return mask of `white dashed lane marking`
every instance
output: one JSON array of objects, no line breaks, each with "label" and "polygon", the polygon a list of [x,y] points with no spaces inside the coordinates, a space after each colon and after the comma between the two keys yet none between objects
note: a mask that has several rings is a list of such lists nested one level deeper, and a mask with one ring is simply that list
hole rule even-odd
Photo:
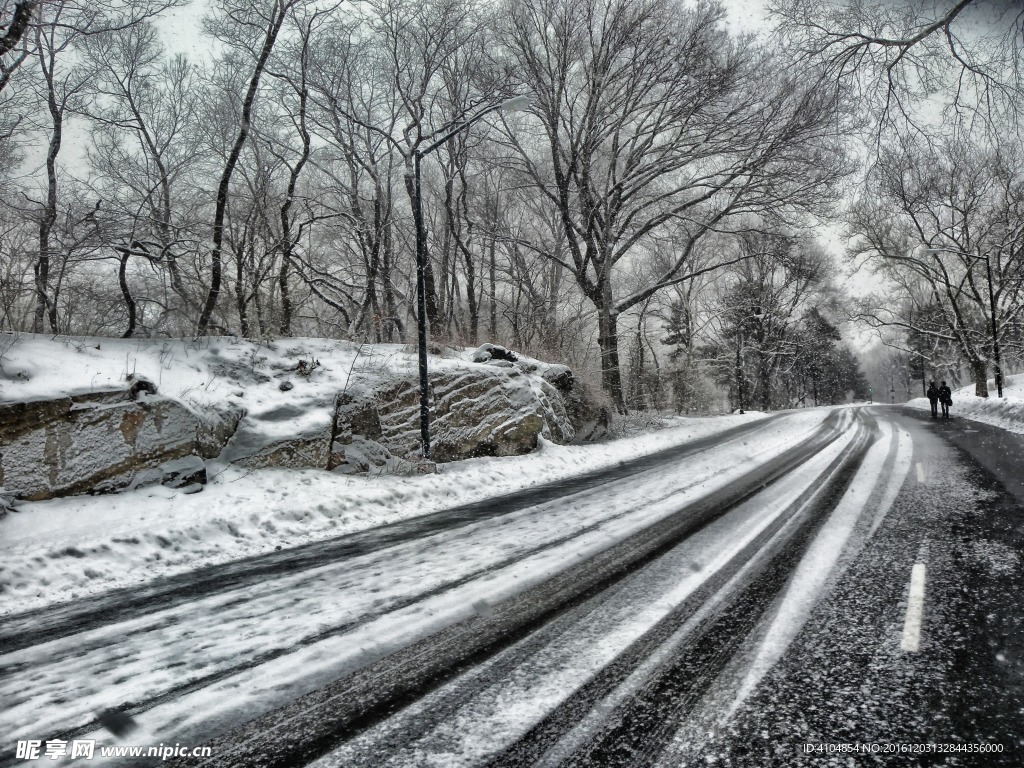
[{"label": "white dashed lane marking", "polygon": [[925,472],[923,466],[921,462],[917,462],[916,467],[917,478],[920,483],[925,484]]},{"label": "white dashed lane marking", "polygon": [[906,652],[915,652],[919,651],[925,589],[926,565],[920,561],[912,567],[909,595],[901,645],[902,650]]}]

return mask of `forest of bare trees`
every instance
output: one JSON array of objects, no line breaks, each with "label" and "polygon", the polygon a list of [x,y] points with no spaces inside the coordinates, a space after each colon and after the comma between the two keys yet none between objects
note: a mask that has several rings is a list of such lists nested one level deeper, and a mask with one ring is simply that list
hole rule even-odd
[{"label": "forest of bare trees", "polygon": [[866,169],[845,215],[851,256],[879,281],[878,290],[860,301],[854,316],[876,330],[881,341],[892,349],[890,387],[902,377],[922,385],[926,378],[949,378],[958,385],[965,370],[979,397],[989,397],[989,380],[999,389],[1005,372],[1019,370],[1024,356],[1024,168],[1021,155],[1024,97],[1024,11],[1019,4],[990,0],[959,0],[942,3],[903,2],[874,6],[847,0],[824,4],[805,0],[777,0],[773,10],[783,24],[785,42],[794,60],[815,61],[829,77],[846,84],[849,101],[862,114],[860,134],[865,144]]},{"label": "forest of bare trees", "polygon": [[[423,159],[422,204],[426,236],[425,313],[434,341],[465,346],[491,341],[579,368],[601,386],[616,409],[717,410],[724,403],[762,409],[840,400],[864,385],[838,329],[845,310],[834,257],[816,243],[811,226],[834,215],[855,169],[849,143],[853,100],[870,90],[870,109],[884,123],[909,104],[907,77],[870,89],[870,40],[858,49],[792,32],[786,39],[737,35],[718,2],[670,0],[364,0],[208,0],[191,57],[165,50],[160,32],[163,16],[184,0],[0,0],[0,186],[0,331],[138,337],[232,334],[251,339],[311,335],[378,343],[414,341],[417,310],[413,164],[417,153],[468,116],[517,95],[530,98],[525,112],[494,112]],[[942,163],[974,162],[939,145],[885,137],[885,157],[866,178],[873,193],[851,209],[862,253],[908,255],[908,238],[970,254],[976,248],[955,231],[919,229],[923,190],[948,203]],[[875,323],[927,335],[932,346],[953,343],[978,366],[989,360],[986,344],[963,330],[987,304],[970,257],[922,258],[885,264],[907,297],[874,314]],[[1009,145],[992,145],[986,156],[986,219],[1008,244],[997,258],[999,327],[1019,329],[1021,236],[1019,159]],[[978,62],[960,55],[981,89],[997,81]],[[802,2],[775,9],[814,28]],[[929,327],[897,318],[905,302]]]}]

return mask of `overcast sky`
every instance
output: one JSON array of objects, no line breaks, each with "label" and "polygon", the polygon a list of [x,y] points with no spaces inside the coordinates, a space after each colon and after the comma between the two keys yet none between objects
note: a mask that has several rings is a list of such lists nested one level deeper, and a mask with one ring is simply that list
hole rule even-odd
[{"label": "overcast sky", "polygon": [[[161,25],[164,43],[170,51],[185,53],[191,56],[199,55],[205,47],[196,37],[206,3],[202,0],[193,0],[188,5],[173,10],[165,15],[165,21]],[[729,14],[729,23],[734,29],[745,32],[756,32],[764,28],[766,21],[765,0],[722,0]]]}]

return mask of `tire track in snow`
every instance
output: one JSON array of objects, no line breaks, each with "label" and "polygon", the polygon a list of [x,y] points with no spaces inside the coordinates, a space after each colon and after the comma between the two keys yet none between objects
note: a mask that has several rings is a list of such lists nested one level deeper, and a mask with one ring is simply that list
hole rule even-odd
[{"label": "tire track in snow", "polygon": [[735,590],[736,572],[749,570],[775,537],[787,538],[804,520],[830,480],[855,454],[850,435],[845,436],[787,475],[606,590],[558,617],[517,643],[321,761],[315,766],[479,765],[491,756],[495,765],[547,765],[552,754],[562,756],[593,736],[603,717],[630,696],[637,686]]},{"label": "tire track in snow", "polygon": [[720,671],[726,667],[775,595],[825,517],[845,491],[865,455],[868,426],[844,455],[826,471],[812,489],[813,495],[794,519],[795,529],[782,531],[739,569],[670,637],[653,633],[633,649],[625,670],[631,674],[617,680],[614,672],[582,689],[559,711],[554,712],[516,744],[487,764],[492,768],[533,765],[600,766],[650,766],[675,733],[677,725],[694,707]]},{"label": "tire track in snow", "polygon": [[689,535],[797,467],[840,436],[840,427],[851,420],[848,411],[831,415],[812,440],[808,440],[759,466],[743,479],[708,495],[658,522],[614,544],[591,558],[574,564],[535,587],[489,607],[487,612],[456,624],[363,667],[355,673],[297,699],[290,704],[259,717],[213,741],[214,759],[189,764],[218,765],[291,766],[318,756],[346,737],[362,731],[462,672],[512,644],[555,617],[622,579],[628,572],[653,560]]},{"label": "tire track in snow", "polygon": [[607,468],[586,473],[577,477],[530,488],[505,497],[493,498],[342,536],[157,579],[151,582],[4,617],[0,624],[0,654],[82,633],[98,627],[168,609],[203,597],[262,582],[278,576],[300,572],[318,565],[377,551],[438,532],[458,529],[473,523],[503,516],[577,492],[598,488],[659,466],[686,458],[757,433],[786,415],[778,414]]},{"label": "tire track in snow", "polygon": [[[705,732],[722,730],[772,667],[778,662],[809,619],[812,610],[824,600],[830,588],[877,530],[887,515],[912,468],[913,444],[909,433],[900,427],[883,422],[879,426],[881,434],[869,449],[846,494],[825,520],[792,573],[773,613],[763,618],[751,636],[759,639],[753,654],[734,657],[712,685],[694,710],[698,715],[682,725],[657,764],[671,766],[688,763],[692,749],[701,742]],[[867,532],[857,532],[865,526]]]},{"label": "tire track in snow", "polygon": [[[400,611],[438,594],[449,592],[515,562],[557,546],[589,532],[613,519],[624,516],[628,512],[604,518],[598,525],[585,527],[557,541],[544,544],[532,550],[528,550],[472,573],[463,578],[450,581],[437,589],[422,591],[359,617],[358,621],[346,622],[296,640],[287,647],[275,648],[243,658],[239,662],[222,667],[213,672],[164,689],[156,695],[124,697],[124,710],[136,715],[175,701],[239,674],[293,653],[298,649],[314,647],[320,642],[341,636],[369,623],[383,615]],[[736,440],[748,437],[752,427],[763,428],[764,421],[729,432],[733,436],[724,442],[703,440],[656,454],[657,461],[651,461],[649,457],[614,468],[610,473],[612,480],[598,483],[595,478],[584,478],[584,484],[593,486],[585,491],[574,490],[579,483],[570,484],[573,488],[569,495],[584,493],[601,494],[601,488],[612,482],[631,470],[636,473],[629,480],[643,484],[643,472],[653,472],[667,463],[702,454],[713,448],[721,449]],[[90,646],[103,649],[118,641],[116,634],[109,637],[74,638],[75,658],[83,658]],[[145,617],[133,619],[133,626],[125,627],[124,635],[136,634],[150,630],[159,631],[175,625],[173,618],[163,618],[147,628]],[[90,719],[77,727],[49,736],[66,740],[77,738],[98,726],[94,719]],[[461,518],[458,525],[439,531],[431,531],[432,535],[452,529],[464,529],[474,523],[479,524],[500,516],[492,510],[483,518]],[[809,440],[829,439],[836,417],[831,417],[822,427],[808,429]],[[7,672],[17,672],[16,665],[28,663],[30,657],[15,651],[12,658],[9,654],[6,666]],[[67,655],[68,649],[57,648],[69,644],[58,640],[50,654]],[[537,513],[533,507],[527,507],[525,514],[551,514],[546,510]],[[544,493],[565,492],[564,487],[543,489]],[[271,591],[267,582],[260,582],[261,593]],[[658,496],[648,494],[645,500],[649,506]],[[423,538],[407,537],[413,542],[420,542]],[[23,655],[26,661],[18,662],[13,659]],[[370,551],[381,551],[384,547],[372,547]],[[523,502],[512,506],[524,507]],[[177,621],[188,621],[180,616]],[[387,551],[394,552],[394,546]]]}]

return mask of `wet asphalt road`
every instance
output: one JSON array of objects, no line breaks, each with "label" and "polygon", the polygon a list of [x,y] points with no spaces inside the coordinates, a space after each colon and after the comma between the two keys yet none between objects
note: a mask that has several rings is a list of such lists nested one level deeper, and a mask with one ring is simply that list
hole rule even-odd
[{"label": "wet asphalt road", "polygon": [[[908,430],[914,439],[914,467],[881,528],[852,563],[779,662],[727,724],[711,723],[688,744],[674,742],[658,758],[657,765],[775,766],[946,765],[969,766],[1024,766],[1024,437],[968,420],[932,421],[926,412],[888,408],[874,410]],[[912,654],[901,649],[901,634],[914,563],[923,563],[927,572],[920,650]],[[857,748],[857,744],[871,751],[827,751]],[[1001,748],[1002,752],[968,750]]]},{"label": "wet asphalt road", "polygon": [[[270,767],[301,765],[380,723],[388,728],[391,716],[450,682],[455,689],[440,710],[453,710],[482,685],[477,679],[465,685],[460,678],[510,648],[519,661],[530,656],[519,647],[543,644],[546,634],[560,632],[559,623],[602,603],[609,591],[634,572],[657,560],[675,545],[780,478],[799,471],[806,461],[837,439],[840,414],[836,413],[809,439],[761,465],[739,482],[703,497],[637,534],[615,543],[600,554],[569,567],[540,586],[491,606],[486,613],[452,626],[302,698],[280,710],[272,712],[212,741],[214,758],[187,764],[210,766],[251,765]],[[412,732],[443,720],[436,711],[400,727],[401,736],[390,745],[399,751]],[[384,747],[374,745],[354,763],[346,758],[345,765],[382,765]],[[621,465],[614,473],[641,471],[664,462],[685,462],[685,456],[659,454],[656,460],[630,469]],[[487,673],[492,683],[511,671],[514,662],[503,661]]]},{"label": "wet asphalt road", "polygon": [[324,563],[337,561],[381,550],[442,531],[450,531],[483,520],[496,518],[576,492],[600,487],[666,463],[681,462],[713,445],[757,431],[779,416],[775,415],[678,446],[622,462],[616,467],[586,473],[564,480],[536,486],[504,498],[488,499],[390,524],[289,549],[206,567],[103,594],[17,614],[0,623],[0,654],[84,632],[128,618],[134,618],[286,574],[297,573]]}]

